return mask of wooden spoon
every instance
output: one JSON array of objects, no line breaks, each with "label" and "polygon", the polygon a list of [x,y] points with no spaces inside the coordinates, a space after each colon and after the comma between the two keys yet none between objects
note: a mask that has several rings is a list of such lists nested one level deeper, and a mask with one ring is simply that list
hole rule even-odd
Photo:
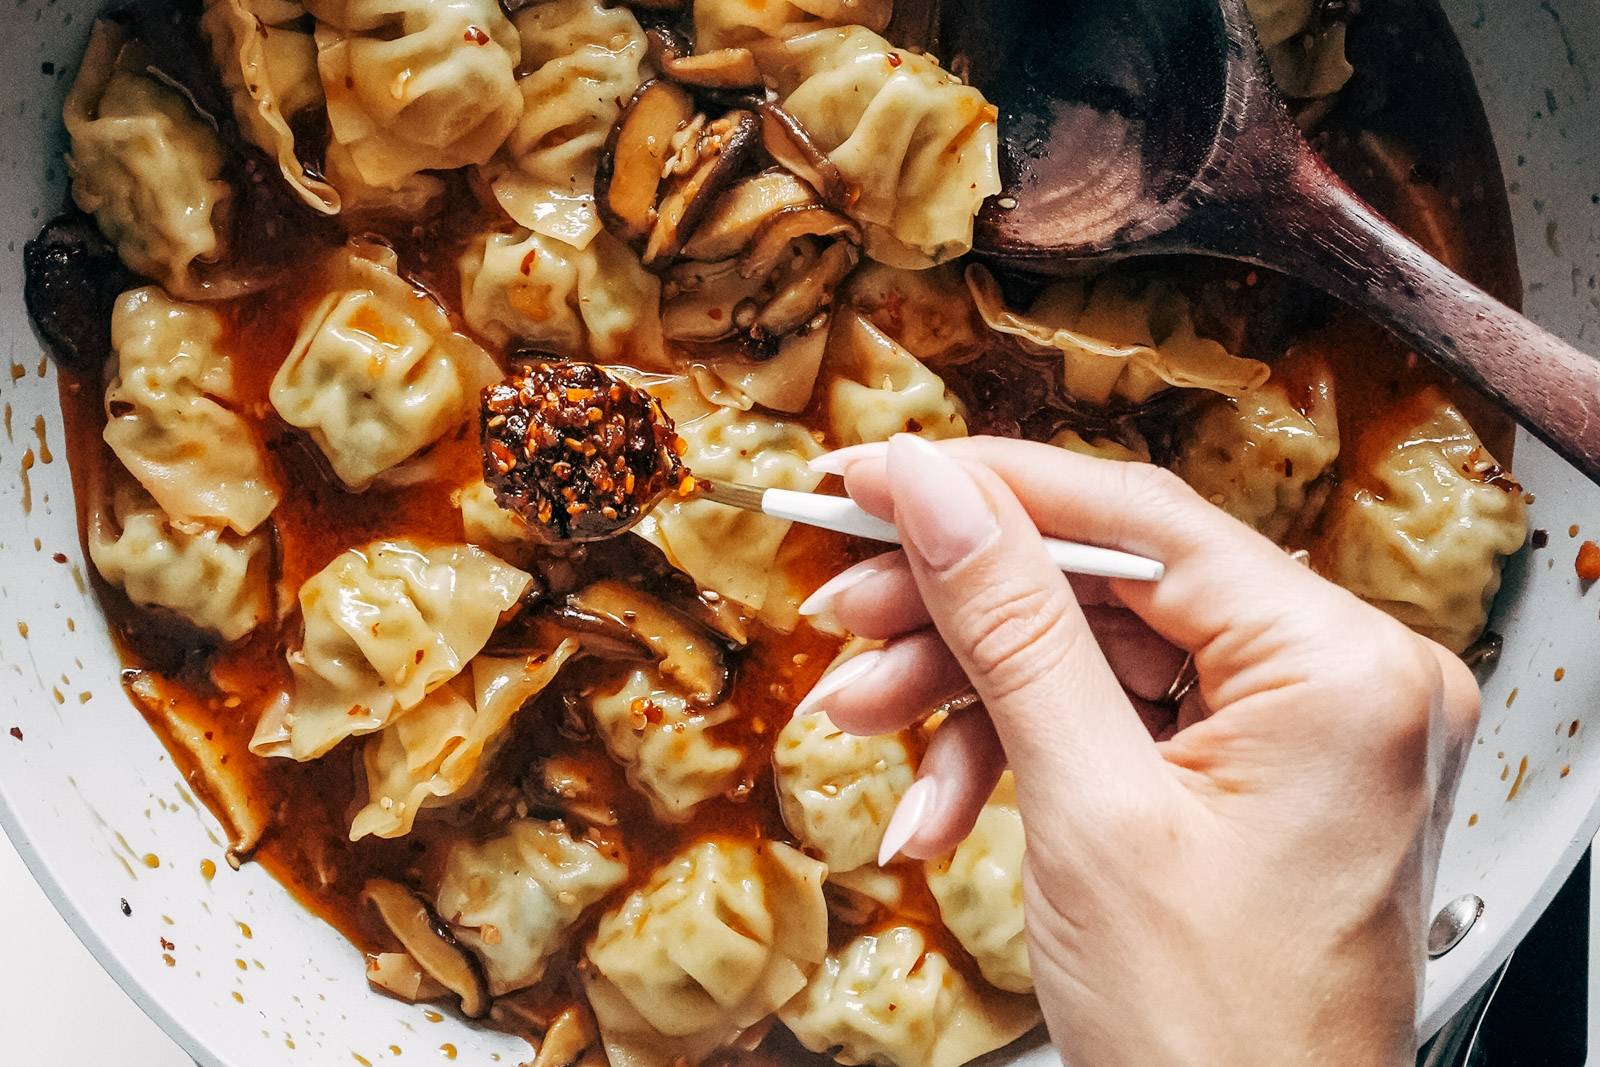
[{"label": "wooden spoon", "polygon": [[947,0],[940,21],[940,54],[967,58],[973,80],[1000,109],[1005,189],[979,216],[976,248],[1009,266],[1039,273],[1068,273],[1100,262],[1145,255],[1202,254],[1238,260],[1286,273],[1364,310],[1451,373],[1481,390],[1593,480],[1600,482],[1600,363],[1515,312],[1437,261],[1357,196],[1308,145],[1276,89],[1243,0]]}]

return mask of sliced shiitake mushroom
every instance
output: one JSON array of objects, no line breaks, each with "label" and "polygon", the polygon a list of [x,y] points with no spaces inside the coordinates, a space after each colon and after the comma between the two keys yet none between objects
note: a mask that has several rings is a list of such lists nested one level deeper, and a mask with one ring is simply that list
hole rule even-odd
[{"label": "sliced shiitake mushroom", "polygon": [[408,952],[387,952],[368,955],[367,978],[370,984],[408,1003],[420,1003],[441,998],[449,992],[426,973]]},{"label": "sliced shiitake mushroom", "polygon": [[683,254],[688,259],[713,264],[740,255],[756,240],[757,234],[768,219],[786,210],[819,205],[816,194],[807,183],[781,168],[772,168],[735,182],[719,196],[684,247]]},{"label": "sliced shiitake mushroom", "polygon": [[859,187],[849,181],[816,142],[798,119],[775,102],[765,101],[755,105],[760,118],[762,143],[768,154],[780,165],[810,184],[826,204],[838,210],[848,210],[860,195]]},{"label": "sliced shiitake mushroom", "polygon": [[694,142],[683,146],[679,160],[693,156],[693,168],[689,169],[676,160],[666,160],[662,166],[687,171],[667,180],[642,256],[645,266],[663,265],[677,258],[691,234],[710,210],[719,195],[731,182],[757,145],[759,124],[754,114],[746,110],[736,110],[706,124]]},{"label": "sliced shiitake mushroom", "polygon": [[763,79],[753,54],[748,48],[730,47],[689,55],[664,57],[662,72],[664,76],[682,84],[710,90],[755,90],[763,87]]},{"label": "sliced shiitake mushroom", "polygon": [[820,206],[787,208],[772,214],[762,222],[753,241],[740,262],[740,273],[747,278],[767,276],[780,265],[793,242],[807,237],[828,238],[840,237],[857,246],[861,241],[861,232],[853,221],[839,213]]},{"label": "sliced shiitake mushroom", "polygon": [[547,652],[568,637],[578,640],[582,654],[602,659],[652,663],[658,659],[658,653],[630,627],[611,617],[583,610],[570,604],[561,604],[537,613],[524,616],[497,631],[485,650],[488,655],[507,656]]},{"label": "sliced shiitake mushroom", "polygon": [[619,820],[617,811],[608,801],[604,787],[596,781],[591,769],[580,760],[569,756],[550,756],[536,763],[520,781],[522,792],[535,814],[558,819],[569,819],[586,826],[616,827]]},{"label": "sliced shiitake mushroom", "polygon": [[749,625],[736,603],[713,592],[708,591],[677,604],[686,616],[724,639],[735,648],[741,648],[749,643]]},{"label": "sliced shiitake mushroom", "polygon": [[619,581],[604,580],[590,585],[568,599],[574,607],[593,614],[612,618],[633,631],[650,646],[657,656],[662,674],[682,686],[688,699],[698,706],[712,706],[726,699],[733,678],[722,649],[713,636],[663,601]]},{"label": "sliced shiitake mushroom", "polygon": [[668,273],[662,317],[664,336],[670,340],[689,343],[710,343],[732,337],[737,331],[735,312],[741,305],[756,304],[765,279],[749,279],[740,274],[737,260],[730,259],[719,263],[683,262]]},{"label": "sliced shiitake mushroom", "polygon": [[764,90],[764,82],[753,53],[748,48],[740,47],[723,48],[696,54],[690,41],[683,35],[668,27],[654,27],[646,31],[648,58],[664,77],[689,87],[710,91],[714,97],[728,93],[739,95]]},{"label": "sliced shiitake mushroom", "polygon": [[819,325],[816,321],[832,303],[834,289],[849,273],[857,261],[857,254],[853,245],[844,241],[834,241],[761,308],[748,332],[752,339],[759,343],[771,338],[779,338],[807,327],[815,328]]},{"label": "sliced shiitake mushroom", "polygon": [[427,975],[460,998],[461,1012],[469,1018],[480,1018],[489,1011],[491,1000],[481,962],[458,942],[423,899],[406,887],[385,879],[373,879],[366,883],[361,897],[377,910],[385,925]]},{"label": "sliced shiitake mushroom", "polygon": [[656,220],[658,193],[663,180],[663,169],[672,151],[674,135],[696,118],[695,102],[685,90],[669,81],[654,79],[640,87],[614,127],[596,166],[596,207],[604,223],[616,236],[634,244],[649,237]]},{"label": "sliced shiitake mushroom", "polygon": [[34,324],[52,356],[62,367],[81,372],[98,371],[111,353],[110,321],[116,297],[133,285],[133,278],[90,217],[77,210],[48,221],[38,235],[24,245],[24,302]]},{"label": "sliced shiitake mushroom", "polygon": [[551,1023],[540,1042],[537,1055],[530,1067],[573,1067],[584,1053],[594,1046],[598,1038],[595,1020],[589,1011],[581,1005],[573,1005],[563,1010]]}]

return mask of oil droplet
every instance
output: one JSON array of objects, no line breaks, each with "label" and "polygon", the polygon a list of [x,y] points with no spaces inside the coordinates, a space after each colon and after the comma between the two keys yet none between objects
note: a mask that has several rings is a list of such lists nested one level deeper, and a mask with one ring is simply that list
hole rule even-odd
[{"label": "oil droplet", "polygon": [[388,1049],[391,1055],[397,1057],[401,1056],[404,1053],[400,1046],[396,1045],[389,1045]]},{"label": "oil droplet", "polygon": [[1479,818],[1478,814],[1474,813],[1469,816],[1467,823],[1469,827],[1477,825]]},{"label": "oil droplet", "polygon": [[1566,673],[1564,667],[1557,667],[1553,674],[1554,681],[1559,682],[1563,680]]},{"label": "oil droplet", "polygon": [[1499,780],[1504,781],[1509,778],[1510,771],[1509,764],[1502,767],[1502,772]]},{"label": "oil droplet", "polygon": [[167,926],[175,926],[175,920],[170,916],[163,914],[161,917],[163,924]]},{"label": "oil droplet", "polygon": [[424,1018],[431,1023],[438,1023],[443,1021],[443,1015],[435,1010],[429,1009],[423,1011]]},{"label": "oil droplet", "polygon": [[27,623],[19,620],[17,624],[17,629],[20,636],[25,640],[29,638],[29,627]]},{"label": "oil droplet", "polygon": [[39,444],[38,455],[39,461],[44,464],[49,464],[53,462],[53,455],[49,447],[46,434],[47,429],[44,415],[40,415],[35,418],[34,429]]},{"label": "oil droplet", "polygon": [[1569,727],[1567,732],[1569,738],[1575,736],[1580,728],[1580,720],[1573,720]]},{"label": "oil droplet", "polygon": [[176,960],[171,953],[162,953],[162,961],[169,967],[175,967]]},{"label": "oil droplet", "polygon": [[1568,530],[1569,538],[1577,538],[1580,528],[1577,524],[1572,524]]},{"label": "oil droplet", "polygon": [[208,882],[212,881],[217,871],[216,863],[209,859],[203,859],[200,864],[200,871],[204,880]]},{"label": "oil droplet", "polygon": [[7,402],[4,407],[3,419],[6,436],[8,441],[14,440],[12,427],[13,419],[13,409],[11,404]]},{"label": "oil droplet", "polygon": [[244,959],[236,959],[235,962],[238,969],[244,971],[248,969],[248,965]]},{"label": "oil droplet", "polygon": [[12,360],[10,365],[11,377],[13,381],[22,379],[27,373],[25,366]]},{"label": "oil droplet", "polygon": [[292,1038],[285,1037],[284,1042],[287,1048],[292,1051],[296,1049],[296,1044]]},{"label": "oil droplet", "polygon": [[1571,765],[1563,765],[1559,773],[1560,778],[1565,779],[1571,774]]},{"label": "oil droplet", "polygon": [[361,1065],[361,1067],[372,1067],[371,1061],[370,1061],[358,1053],[352,1052],[352,1056],[357,1063]]},{"label": "oil droplet", "polygon": [[232,999],[234,999],[236,1003],[243,1004],[244,1002],[244,997],[242,993],[234,990],[231,994]]},{"label": "oil droplet", "polygon": [[1517,775],[1511,786],[1506,799],[1508,802],[1515,799],[1525,779],[1529,764],[1528,758],[1525,756],[1521,758]]},{"label": "oil droplet", "polygon": [[32,491],[29,473],[35,464],[36,460],[33,450],[29,447],[24,453],[21,460],[20,471],[22,490],[22,505],[24,514],[31,514],[32,506]]},{"label": "oil droplet", "polygon": [[153,853],[147,853],[142,857],[142,861],[147,868],[154,869],[159,868],[161,862],[158,856]]},{"label": "oil droplet", "polygon": [[253,932],[250,926],[243,922],[236,922],[236,925],[244,939],[253,939]]},{"label": "oil droplet", "polygon": [[445,1059],[454,1061],[457,1057],[457,1049],[453,1044],[445,1043],[440,1046],[439,1050]]},{"label": "oil droplet", "polygon": [[1519,688],[1513,688],[1506,699],[1505,706],[1509,709],[1515,702],[1519,694]]},{"label": "oil droplet", "polygon": [[47,355],[41,355],[38,363],[36,366],[36,373],[38,377],[42,378],[46,377],[49,361]]}]

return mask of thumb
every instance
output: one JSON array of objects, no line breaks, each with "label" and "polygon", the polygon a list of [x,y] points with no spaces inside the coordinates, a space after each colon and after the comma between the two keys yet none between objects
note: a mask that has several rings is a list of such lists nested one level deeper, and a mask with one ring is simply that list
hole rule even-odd
[{"label": "thumb", "polygon": [[1095,809],[1110,801],[1145,796],[1162,773],[1162,762],[1137,713],[1107,663],[1065,576],[1049,560],[1036,527],[1006,483],[984,467],[964,464],[920,438],[902,433],[891,440],[884,459],[894,514],[917,585],[933,621],[989,711],[1026,806],[1030,795],[1053,811]]}]

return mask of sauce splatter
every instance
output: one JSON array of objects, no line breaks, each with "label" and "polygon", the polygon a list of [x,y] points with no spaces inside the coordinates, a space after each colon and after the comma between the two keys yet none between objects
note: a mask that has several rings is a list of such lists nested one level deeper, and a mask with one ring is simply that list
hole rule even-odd
[{"label": "sauce splatter", "polygon": [[22,489],[22,506],[24,514],[32,514],[33,499],[30,472],[35,465],[36,459],[34,451],[30,448],[23,453],[20,465],[20,477]]},{"label": "sauce splatter", "polygon": [[48,446],[46,421],[43,415],[38,415],[34,423],[34,429],[38,442],[38,456],[40,463],[49,464],[53,462],[53,454]]},{"label": "sauce splatter", "polygon": [[1516,777],[1510,788],[1506,799],[1508,802],[1514,800],[1518,794],[1525,780],[1529,765],[1529,759],[1525,756],[1521,758]]},{"label": "sauce splatter", "polygon": [[1553,677],[1554,681],[1561,682],[1564,678],[1566,673],[1564,667],[1559,667],[1554,670]]},{"label": "sauce splatter", "polygon": [[1476,826],[1479,820],[1478,814],[1474,813],[1469,816],[1467,823],[1468,827]]},{"label": "sauce splatter", "polygon": [[213,880],[217,872],[217,867],[214,861],[207,859],[203,859],[200,863],[200,871],[202,876],[205,881],[209,882]]},{"label": "sauce splatter", "polygon": [[143,865],[150,869],[159,869],[161,862],[157,854],[151,853],[147,853],[142,858]]}]

